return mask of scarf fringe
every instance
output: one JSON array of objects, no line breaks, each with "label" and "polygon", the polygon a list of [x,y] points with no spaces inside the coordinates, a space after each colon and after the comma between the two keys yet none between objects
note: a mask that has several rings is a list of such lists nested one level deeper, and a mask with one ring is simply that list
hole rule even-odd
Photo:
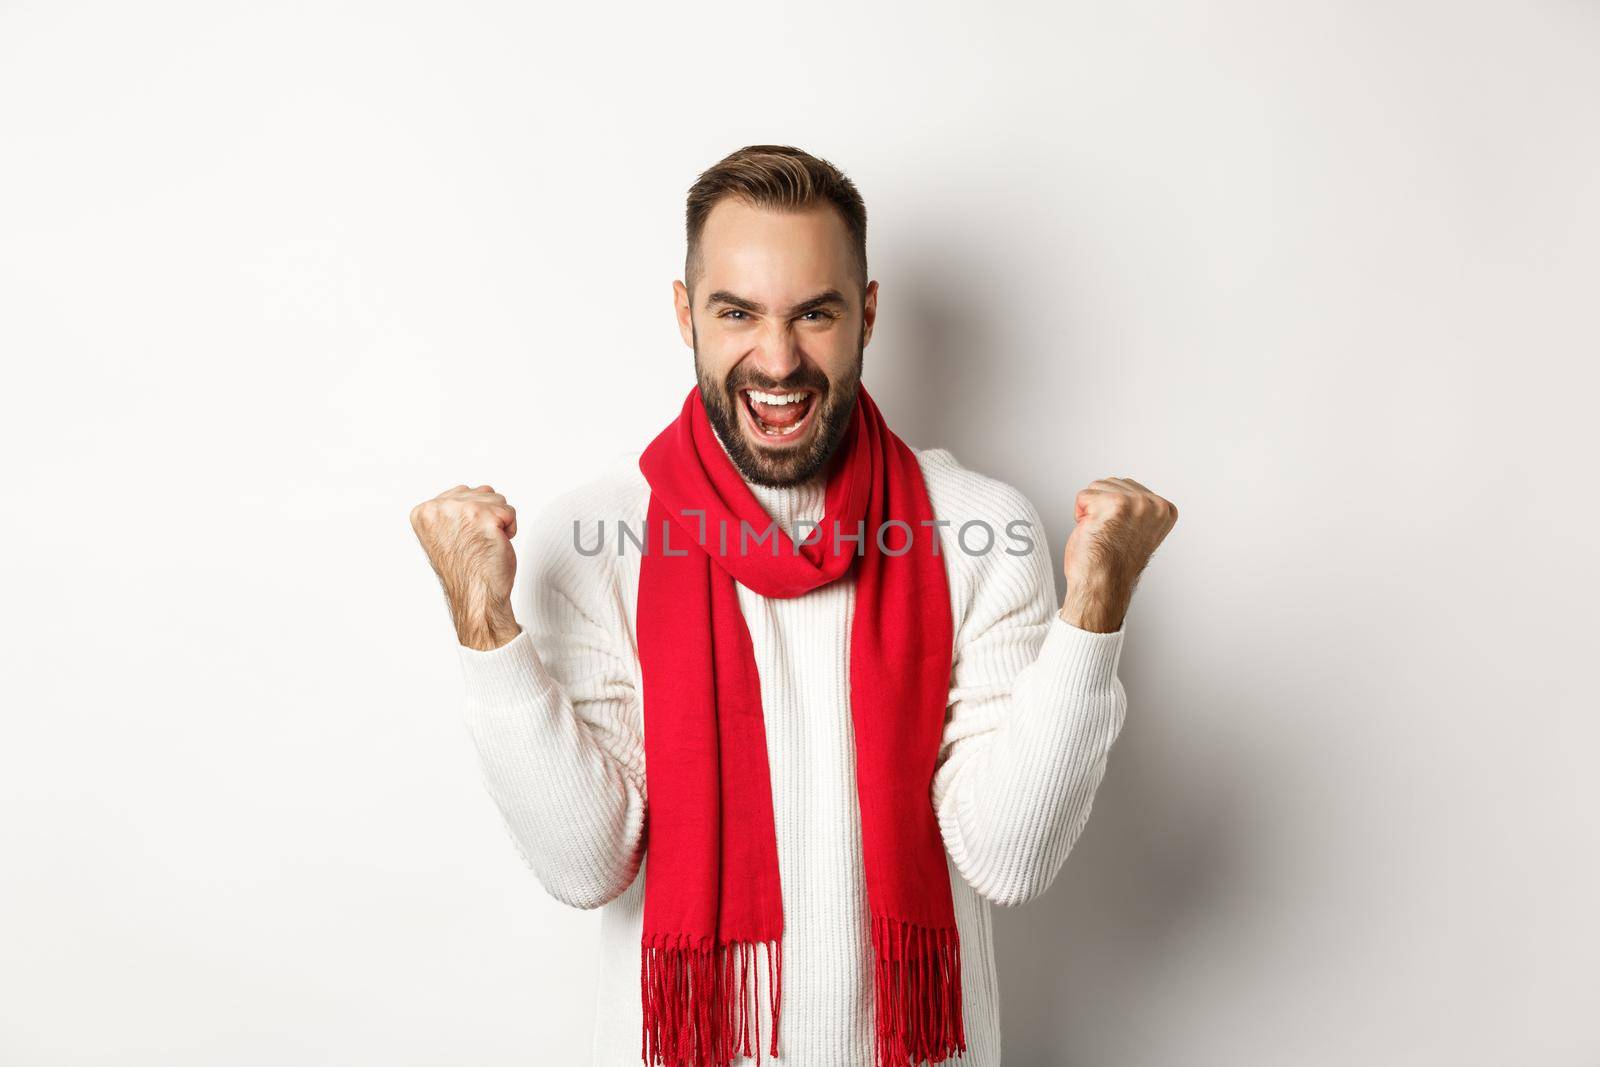
[{"label": "scarf fringe", "polygon": [[962,1007],[960,947],[956,929],[926,927],[875,914],[872,919],[872,935],[875,963],[876,1021],[876,1067],[915,1067],[923,1062],[941,1062],[948,1056],[966,1052]]},{"label": "scarf fringe", "polygon": [[780,940],[719,942],[682,935],[659,935],[644,938],[641,948],[641,986],[643,1010],[642,1057],[646,1067],[730,1067],[735,1056],[754,1056],[758,1065],[761,1061],[758,985],[752,972],[759,949],[766,948],[771,1032],[769,1055],[778,1057],[778,1029],[782,983],[782,948]]}]

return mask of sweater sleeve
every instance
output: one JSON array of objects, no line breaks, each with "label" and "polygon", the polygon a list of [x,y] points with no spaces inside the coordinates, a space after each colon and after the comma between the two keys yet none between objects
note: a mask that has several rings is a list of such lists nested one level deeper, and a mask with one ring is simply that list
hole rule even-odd
[{"label": "sweater sleeve", "polygon": [[572,515],[552,506],[533,523],[523,562],[530,570],[520,587],[522,633],[502,647],[485,652],[458,645],[466,692],[464,720],[476,750],[482,781],[524,861],[553,898],[576,908],[596,908],[616,898],[633,882],[642,861],[646,804],[642,722],[620,605],[606,593],[614,586],[598,561],[583,559],[571,545]]},{"label": "sweater sleeve", "polygon": [[1032,525],[1032,550],[1020,555],[998,546],[975,562],[971,605],[957,633],[946,725],[933,784],[933,801],[946,847],[962,876],[985,898],[1013,907],[1038,897],[1050,886],[1086,823],[1111,750],[1125,719],[1127,697],[1116,672],[1125,630],[1105,634],[1083,630],[1063,620],[1057,607],[1050,554],[1037,511],[1022,493],[997,482],[1007,517],[1025,516]]}]

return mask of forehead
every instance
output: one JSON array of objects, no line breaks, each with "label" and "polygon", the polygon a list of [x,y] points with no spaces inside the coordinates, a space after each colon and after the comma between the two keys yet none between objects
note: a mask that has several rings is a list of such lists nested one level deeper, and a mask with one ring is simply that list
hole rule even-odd
[{"label": "forehead", "polygon": [[757,207],[738,197],[727,197],[715,204],[707,217],[698,244],[702,285],[709,289],[725,288],[737,292],[756,289],[777,290],[837,288],[848,292],[853,266],[852,240],[841,214],[829,203],[794,211]]}]

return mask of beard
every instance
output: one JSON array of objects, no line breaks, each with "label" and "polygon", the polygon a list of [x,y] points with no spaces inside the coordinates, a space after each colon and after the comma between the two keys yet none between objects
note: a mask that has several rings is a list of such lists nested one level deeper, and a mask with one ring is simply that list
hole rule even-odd
[{"label": "beard", "polygon": [[[697,331],[695,335],[695,363],[699,389],[709,420],[743,479],[766,487],[785,487],[807,482],[823,470],[836,452],[851,423],[864,361],[864,327],[852,367],[843,379],[831,383],[822,371],[807,363],[785,380],[775,380],[737,366],[725,381],[719,382],[705,372],[699,358]],[[801,448],[778,451],[752,446],[740,426],[744,389],[775,393],[804,389],[814,389],[817,424],[810,443]]]}]

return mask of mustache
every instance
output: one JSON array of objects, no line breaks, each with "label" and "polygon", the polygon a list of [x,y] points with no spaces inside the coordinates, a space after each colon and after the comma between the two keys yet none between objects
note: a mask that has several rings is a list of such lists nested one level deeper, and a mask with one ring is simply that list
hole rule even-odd
[{"label": "mustache", "polygon": [[825,375],[819,372],[800,374],[781,381],[754,375],[744,375],[736,380],[731,378],[726,383],[726,390],[730,396],[736,396],[744,389],[754,389],[762,392],[779,393],[808,389],[819,394],[826,394],[829,389],[829,382]]}]

